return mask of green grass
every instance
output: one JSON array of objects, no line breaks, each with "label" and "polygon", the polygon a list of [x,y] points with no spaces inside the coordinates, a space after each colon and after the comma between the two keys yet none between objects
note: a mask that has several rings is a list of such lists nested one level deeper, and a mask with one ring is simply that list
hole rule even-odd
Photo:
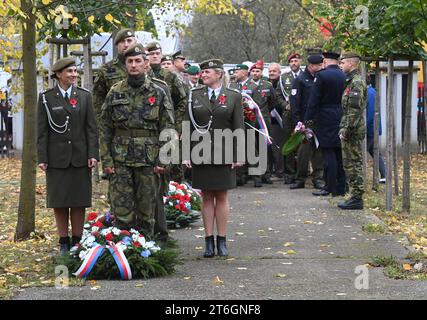
[{"label": "green grass", "polygon": [[368,233],[377,233],[382,234],[386,232],[386,231],[385,227],[379,224],[373,223],[369,223],[362,226],[362,230]]}]

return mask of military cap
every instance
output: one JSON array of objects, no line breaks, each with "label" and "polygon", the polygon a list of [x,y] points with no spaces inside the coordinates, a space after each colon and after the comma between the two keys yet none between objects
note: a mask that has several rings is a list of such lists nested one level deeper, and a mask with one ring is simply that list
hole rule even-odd
[{"label": "military cap", "polygon": [[340,58],[341,60],[351,58],[359,58],[360,60],[361,56],[354,52],[345,52],[343,53],[342,53]]},{"label": "military cap", "polygon": [[173,58],[173,56],[169,55],[165,55],[161,58],[161,62],[167,61],[171,61],[175,60]]},{"label": "military cap", "polygon": [[146,50],[149,52],[161,49],[161,45],[157,42],[151,42],[146,45]]},{"label": "military cap", "polygon": [[189,74],[190,75],[195,75],[199,74],[200,70],[200,68],[199,67],[194,65],[195,66],[191,66],[187,68],[185,72]]},{"label": "military cap", "polygon": [[76,65],[76,61],[75,58],[70,57],[66,57],[58,60],[54,63],[51,69],[52,72],[58,72],[70,66]]},{"label": "military cap", "polygon": [[121,41],[129,37],[135,37],[135,34],[133,30],[128,28],[126,28],[117,32],[117,33],[114,39],[114,44],[116,45]]},{"label": "military cap", "polygon": [[172,56],[174,60],[179,59],[185,60],[186,59],[184,55],[182,53],[180,49],[179,51],[175,52]]},{"label": "military cap", "polygon": [[247,65],[243,64],[237,64],[234,69],[235,70],[249,70],[249,67]]},{"label": "military cap", "polygon": [[287,59],[288,63],[293,59],[295,58],[297,59],[301,59],[301,55],[298,53],[293,53],[289,55]]},{"label": "military cap", "polygon": [[323,52],[322,54],[325,59],[331,59],[338,60],[340,56],[338,53],[334,52]]},{"label": "military cap", "polygon": [[126,57],[140,55],[140,54],[145,56],[145,50],[142,44],[138,43],[136,43],[130,47],[124,52],[124,56]]},{"label": "military cap", "polygon": [[228,72],[229,75],[232,76],[235,74],[236,69],[229,69]]},{"label": "military cap", "polygon": [[310,55],[307,57],[307,61],[311,64],[319,64],[323,62],[323,56],[319,54],[312,54],[314,55]]},{"label": "military cap", "polygon": [[263,70],[264,68],[264,64],[262,60],[257,60],[256,63],[255,63],[251,66],[250,70],[256,69],[260,69]]},{"label": "military cap", "polygon": [[207,60],[200,63],[200,68],[201,70],[210,69],[215,69],[220,68],[218,69],[223,69],[223,61],[219,59],[209,59],[211,60]]}]

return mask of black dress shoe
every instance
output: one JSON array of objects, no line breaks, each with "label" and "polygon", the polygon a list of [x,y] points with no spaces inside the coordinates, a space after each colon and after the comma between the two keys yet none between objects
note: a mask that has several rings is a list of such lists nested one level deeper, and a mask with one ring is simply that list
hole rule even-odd
[{"label": "black dress shoe", "polygon": [[81,238],[80,236],[72,236],[71,247],[73,247],[80,242]]},{"label": "black dress shoe", "polygon": [[300,181],[298,181],[290,185],[290,189],[298,189],[305,188],[305,183]]},{"label": "black dress shoe", "polygon": [[228,256],[228,250],[226,244],[226,237],[224,236],[219,236],[218,234],[217,239],[217,247],[218,255],[224,257],[224,256]]},{"label": "black dress shoe", "polygon": [[255,188],[262,187],[262,182],[257,180],[254,181],[254,186]]},{"label": "black dress shoe", "polygon": [[338,204],[338,207],[344,210],[362,210],[363,208],[363,199],[362,199],[359,197],[351,197],[351,198],[346,201],[345,201],[342,203]]},{"label": "black dress shoe", "polygon": [[313,183],[313,187],[316,189],[320,189],[320,190],[325,188],[325,183],[321,181],[314,181]]},{"label": "black dress shoe", "polygon": [[205,247],[204,257],[207,258],[214,257],[215,253],[215,247],[214,236],[212,235],[213,236],[205,237],[205,243],[206,249]]},{"label": "black dress shoe", "polygon": [[295,179],[290,177],[285,177],[284,180],[284,184],[293,184],[295,181]]},{"label": "black dress shoe", "polygon": [[326,196],[330,195],[330,192],[326,190],[319,190],[321,191],[316,191],[312,193],[315,196]]},{"label": "black dress shoe", "polygon": [[269,184],[273,184],[273,180],[272,182],[271,178],[263,178],[262,181],[262,183]]}]

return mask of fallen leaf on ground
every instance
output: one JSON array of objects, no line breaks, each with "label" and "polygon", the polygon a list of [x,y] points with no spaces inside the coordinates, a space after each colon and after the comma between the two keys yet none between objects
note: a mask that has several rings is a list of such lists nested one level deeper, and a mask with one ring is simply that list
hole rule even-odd
[{"label": "fallen leaf on ground", "polygon": [[409,271],[412,270],[412,266],[409,264],[403,264],[403,268],[405,271]]},{"label": "fallen leaf on ground", "polygon": [[223,282],[219,277],[220,276],[217,276],[212,280],[213,284],[217,285],[221,285],[224,284],[224,280]]},{"label": "fallen leaf on ground", "polygon": [[296,243],[292,242],[286,242],[284,245],[284,247],[289,247],[294,245]]},{"label": "fallen leaf on ground", "polygon": [[244,235],[244,233],[242,232],[236,232],[235,234],[239,236]]},{"label": "fallen leaf on ground", "polygon": [[284,278],[288,276],[286,274],[278,273],[277,275],[276,273],[276,277],[280,278]]}]

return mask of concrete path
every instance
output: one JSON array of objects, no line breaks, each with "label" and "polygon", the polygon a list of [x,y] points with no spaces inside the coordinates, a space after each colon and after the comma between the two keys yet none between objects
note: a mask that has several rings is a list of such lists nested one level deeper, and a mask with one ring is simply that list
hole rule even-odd
[{"label": "concrete path", "polygon": [[[377,218],[360,211],[347,212],[339,210],[327,199],[311,196],[312,189],[290,190],[279,181],[274,184],[255,189],[250,185],[231,191],[230,196],[231,213],[228,237],[228,245],[231,256],[226,260],[218,258],[203,259],[204,234],[201,221],[184,230],[177,230],[172,234],[181,246],[183,263],[172,276],[157,279],[128,281],[97,281],[98,290],[92,290],[89,284],[83,287],[72,287],[67,290],[58,290],[54,288],[29,288],[19,294],[15,299],[177,299],[181,300],[196,299],[339,299],[427,299],[427,281],[409,281],[388,279],[381,268],[368,269],[369,289],[356,289],[355,281],[358,276],[355,272],[356,268],[371,261],[372,256],[380,255],[404,258],[408,252],[395,236],[366,234],[361,227]],[[223,283],[213,282],[217,276]]]}]

